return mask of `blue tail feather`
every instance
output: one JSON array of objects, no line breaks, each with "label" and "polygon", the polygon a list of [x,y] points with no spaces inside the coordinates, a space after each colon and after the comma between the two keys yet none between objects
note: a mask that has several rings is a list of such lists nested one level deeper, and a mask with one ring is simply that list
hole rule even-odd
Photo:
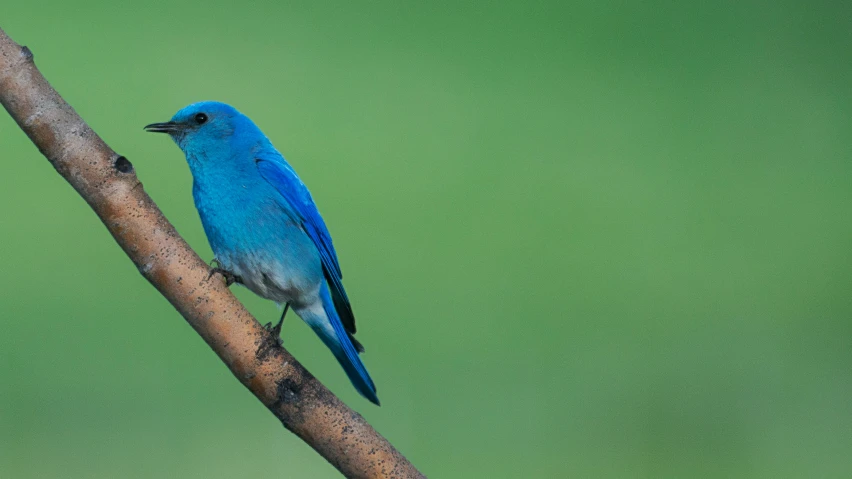
[{"label": "blue tail feather", "polygon": [[[333,327],[336,338],[322,338],[334,353],[350,380],[361,395],[375,404],[380,405],[376,392],[376,388],[366,368],[360,359],[359,354],[343,325],[336,310],[327,286],[324,282],[319,293],[329,322]],[[329,344],[328,340],[334,340],[335,344]]]}]

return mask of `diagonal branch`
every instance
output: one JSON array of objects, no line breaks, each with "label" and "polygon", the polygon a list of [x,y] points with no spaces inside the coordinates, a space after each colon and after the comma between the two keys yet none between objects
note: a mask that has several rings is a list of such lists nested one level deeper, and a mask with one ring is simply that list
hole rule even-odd
[{"label": "diagonal branch", "polygon": [[88,203],[141,273],[180,313],[221,359],[241,383],[246,387],[291,431],[301,438],[347,477],[370,478],[416,478],[424,476],[358,414],[349,408],[309,373],[290,353],[283,349],[217,278],[209,279],[209,268],[178,234],[144,190],[128,160],[112,151],[105,143],[54,90],[34,65],[32,51],[13,42],[0,28],[0,102],[54,167]]}]

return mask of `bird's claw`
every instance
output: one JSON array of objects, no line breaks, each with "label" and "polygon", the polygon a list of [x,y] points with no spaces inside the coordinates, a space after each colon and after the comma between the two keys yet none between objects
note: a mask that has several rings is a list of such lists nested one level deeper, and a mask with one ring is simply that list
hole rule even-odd
[{"label": "bird's claw", "polygon": [[273,337],[279,346],[283,345],[283,342],[280,337],[281,331],[283,324],[284,320],[289,309],[289,303],[285,303],[285,306],[279,321],[274,327],[271,322],[266,324],[264,327]]},{"label": "bird's claw", "polygon": [[281,326],[280,321],[274,328],[271,322],[264,325],[264,327],[272,336],[273,338],[279,346],[283,346],[283,341],[280,336]]},{"label": "bird's claw", "polygon": [[207,279],[209,280],[214,274],[218,274],[222,275],[225,280],[226,286],[230,286],[235,283],[242,283],[241,278],[228,271],[217,266],[218,267],[211,268]]}]

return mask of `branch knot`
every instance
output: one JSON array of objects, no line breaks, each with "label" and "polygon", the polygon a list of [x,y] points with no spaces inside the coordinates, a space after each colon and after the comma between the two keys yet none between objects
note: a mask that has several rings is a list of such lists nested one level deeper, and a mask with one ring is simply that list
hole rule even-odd
[{"label": "branch knot", "polygon": [[34,55],[32,51],[26,46],[22,46],[21,49],[21,54],[24,58],[25,60],[29,62],[33,62],[34,60]]}]

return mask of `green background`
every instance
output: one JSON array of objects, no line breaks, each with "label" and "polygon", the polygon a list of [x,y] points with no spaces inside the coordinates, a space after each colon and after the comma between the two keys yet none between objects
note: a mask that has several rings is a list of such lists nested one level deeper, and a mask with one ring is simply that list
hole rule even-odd
[{"label": "green background", "polygon": [[[283,342],[302,362],[431,477],[852,477],[852,187],[852,9],[847,2],[724,1],[705,6],[684,2],[361,2],[332,4],[260,2],[74,2],[56,1],[3,2],[0,25],[17,41],[30,47],[43,74],[109,144],[133,162],[146,189],[201,256],[212,258],[191,200],[191,177],[181,153],[167,138],[142,132],[143,124],[165,120],[190,101],[214,99],[232,103],[256,121],[309,184],[335,239],[367,352],[364,358],[378,386],[381,409],[359,398],[328,351],[298,319],[286,322]],[[5,114],[0,114],[0,265],[0,478],[338,477],[333,468],[287,431],[234,378],[167,302],[138,274],[96,218]],[[237,294],[263,323],[277,318],[274,305],[236,287]]]}]

